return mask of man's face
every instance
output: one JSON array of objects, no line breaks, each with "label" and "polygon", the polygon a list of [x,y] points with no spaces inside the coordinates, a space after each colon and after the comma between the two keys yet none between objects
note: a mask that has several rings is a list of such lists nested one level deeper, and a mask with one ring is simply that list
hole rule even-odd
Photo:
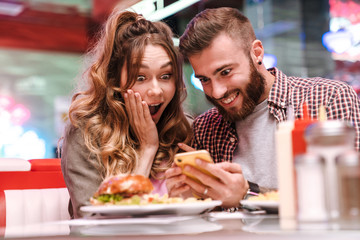
[{"label": "man's face", "polygon": [[256,69],[249,55],[245,53],[242,47],[231,38],[225,34],[221,34],[214,39],[210,46],[199,53],[191,56],[189,60],[194,70],[196,77],[200,79],[205,93],[208,100],[214,104],[218,108],[220,113],[228,120],[233,121],[242,120],[252,113],[264,93],[265,85],[265,79]]}]

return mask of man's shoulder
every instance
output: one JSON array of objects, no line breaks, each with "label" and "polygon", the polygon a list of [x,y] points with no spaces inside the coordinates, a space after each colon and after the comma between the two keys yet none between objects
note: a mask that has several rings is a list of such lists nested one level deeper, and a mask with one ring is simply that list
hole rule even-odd
[{"label": "man's shoulder", "polygon": [[222,118],[222,117],[219,112],[217,108],[215,107],[212,108],[203,113],[199,115],[195,118],[195,121],[203,120],[207,119],[205,120],[212,120],[220,118]]},{"label": "man's shoulder", "polygon": [[221,115],[216,107],[214,107],[212,108],[200,115],[196,117],[194,121],[194,125],[198,125],[196,126],[202,125],[206,126],[207,125],[212,125],[216,124],[217,125],[222,124],[225,122],[223,116]]},{"label": "man's shoulder", "polygon": [[319,104],[321,101],[321,104],[326,105],[330,104],[335,97],[339,100],[336,101],[343,101],[339,99],[341,99],[357,99],[357,95],[354,89],[350,85],[345,82],[337,80],[324,78],[320,77],[302,78],[296,77],[288,77],[288,92],[293,96],[292,100],[291,105],[300,105],[305,99],[308,103],[312,102],[315,104]]},{"label": "man's shoulder", "polygon": [[345,82],[339,80],[331,79],[320,77],[307,77],[309,78],[298,77],[290,76],[292,77],[288,77],[289,82],[299,86],[307,87],[309,88],[321,86],[321,87],[334,88],[347,88],[351,87]]}]

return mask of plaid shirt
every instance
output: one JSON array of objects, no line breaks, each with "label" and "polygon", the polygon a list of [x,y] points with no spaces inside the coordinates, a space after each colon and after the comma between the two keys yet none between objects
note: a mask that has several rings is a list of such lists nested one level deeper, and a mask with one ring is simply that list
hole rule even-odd
[{"label": "plaid shirt", "polygon": [[[309,116],[313,119],[318,118],[319,112],[319,106],[323,105],[326,110],[328,119],[341,119],[349,122],[353,124],[356,130],[356,140],[355,147],[359,152],[360,144],[360,102],[356,93],[352,87],[343,82],[318,77],[314,78],[309,78],[289,77],[276,68],[268,69],[268,71],[275,76],[275,81],[270,92],[268,99],[268,107],[269,111],[275,118],[277,122],[286,121],[286,106],[293,106],[296,119],[303,118],[302,106],[305,102],[308,106]],[[220,115],[216,108],[212,108],[195,119],[193,126],[194,135],[192,145],[196,149],[205,149],[209,151],[215,162],[232,161],[234,152],[238,143],[238,137],[236,131],[235,124],[227,121]]]}]

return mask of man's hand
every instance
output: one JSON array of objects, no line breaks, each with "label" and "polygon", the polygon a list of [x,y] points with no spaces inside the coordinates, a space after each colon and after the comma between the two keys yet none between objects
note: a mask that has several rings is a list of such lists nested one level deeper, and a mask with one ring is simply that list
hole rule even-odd
[{"label": "man's hand", "polygon": [[[213,164],[197,159],[196,164],[200,166],[218,178],[215,179],[191,166],[186,166],[184,170],[197,177],[201,182],[200,184],[183,174],[181,168],[173,164],[172,167],[165,172],[167,189],[170,197],[175,197],[184,196],[190,197],[196,195],[205,198],[209,197],[215,200],[220,200],[223,202],[222,207],[237,207],[245,195],[249,187],[248,183],[245,179],[240,165],[235,163],[225,162]],[[185,144],[182,143],[178,146],[185,151],[193,151],[196,150]]]},{"label": "man's hand", "polygon": [[178,143],[179,148],[186,152],[192,151],[196,151],[197,150],[183,143]]},{"label": "man's hand", "polygon": [[[173,163],[171,168],[168,169],[165,173],[167,190],[170,197],[181,197],[185,198],[188,197],[192,197],[190,186],[185,183],[186,176],[182,173],[182,169],[179,167],[174,163]],[[186,152],[193,151],[197,150],[189,146],[183,143],[178,143],[179,148]]]},{"label": "man's hand", "polygon": [[209,197],[215,200],[220,200],[223,202],[222,207],[237,207],[245,195],[249,186],[242,173],[241,165],[234,163],[224,162],[215,164],[211,164],[201,160],[197,159],[196,162],[197,164],[217,177],[217,179],[213,178],[190,166],[186,166],[185,170],[190,173],[197,176],[201,183],[196,182],[189,178],[185,178],[185,182],[191,189],[195,194],[204,198]]},{"label": "man's hand", "polygon": [[185,198],[193,196],[191,194],[190,186],[186,184],[185,183],[186,176],[182,173],[182,169],[179,167],[174,163],[173,163],[171,168],[167,169],[165,173],[166,180],[166,184],[168,191],[169,196],[172,197],[181,197]]}]

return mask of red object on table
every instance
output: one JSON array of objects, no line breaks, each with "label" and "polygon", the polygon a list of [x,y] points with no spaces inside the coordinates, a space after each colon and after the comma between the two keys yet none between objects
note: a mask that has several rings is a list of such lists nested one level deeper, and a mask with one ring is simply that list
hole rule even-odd
[{"label": "red object on table", "polygon": [[50,158],[46,159],[34,159],[28,160],[31,164],[31,171],[61,171],[61,159],[57,158]]},{"label": "red object on table", "polygon": [[304,133],[307,126],[315,122],[317,120],[315,119],[310,119],[309,115],[308,114],[308,109],[306,104],[304,102],[303,107],[303,119],[296,119],[294,123],[294,128],[292,132],[292,136],[293,156],[295,157],[296,155],[303,154],[306,152],[306,142],[304,137]]}]

